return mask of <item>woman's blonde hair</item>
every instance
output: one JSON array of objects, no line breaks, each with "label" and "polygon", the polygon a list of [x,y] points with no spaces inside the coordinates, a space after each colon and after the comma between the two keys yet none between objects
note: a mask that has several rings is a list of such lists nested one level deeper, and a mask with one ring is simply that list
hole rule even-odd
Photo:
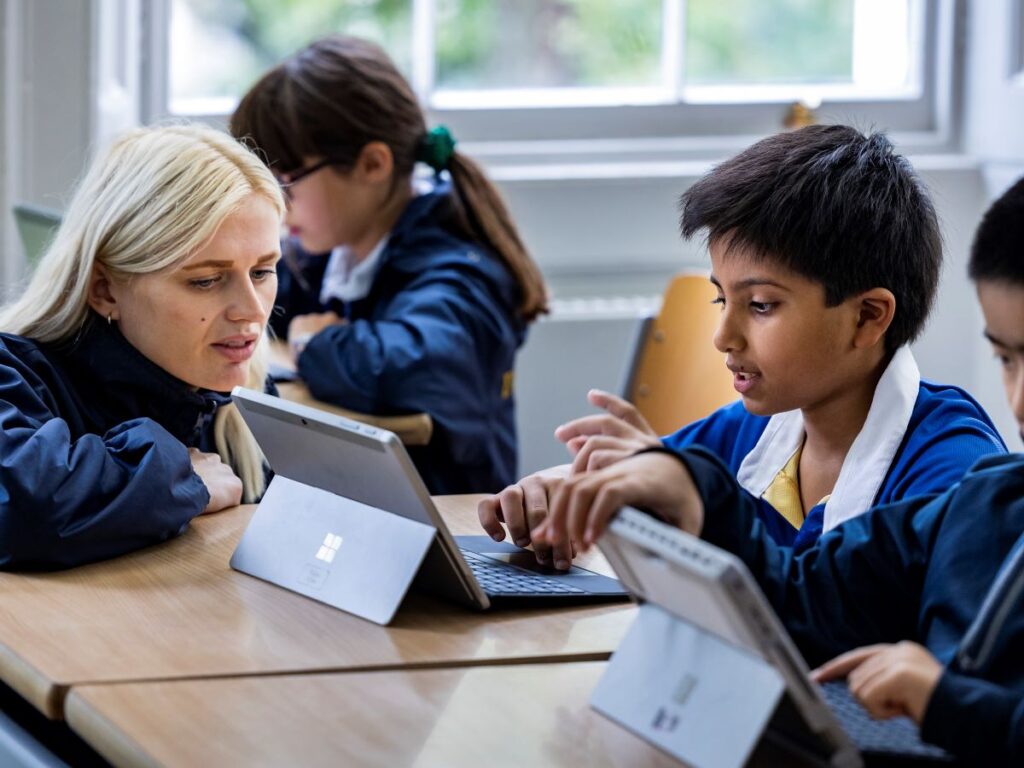
[{"label": "woman's blonde hair", "polygon": [[[262,161],[232,137],[208,127],[186,123],[132,130],[119,138],[93,162],[73,195],[57,234],[21,295],[0,308],[0,330],[50,344],[75,339],[91,315],[87,297],[94,265],[102,265],[115,280],[176,267],[209,240],[226,217],[236,211],[251,193],[268,199],[283,217],[284,203],[278,184]],[[246,502],[256,500],[264,491],[263,455],[234,405],[219,408],[213,425],[217,452],[242,480]],[[267,367],[267,339],[265,333],[251,361],[248,386],[263,391]]]}]

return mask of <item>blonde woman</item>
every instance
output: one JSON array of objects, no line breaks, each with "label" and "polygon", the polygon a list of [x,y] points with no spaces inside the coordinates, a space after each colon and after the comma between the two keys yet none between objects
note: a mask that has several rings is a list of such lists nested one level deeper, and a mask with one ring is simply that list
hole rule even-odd
[{"label": "blonde woman", "polygon": [[276,180],[252,153],[225,134],[198,126],[178,125],[131,131],[94,162],[70,202],[63,225],[21,297],[0,308],[0,558],[3,567],[60,568],[113,556],[180,534],[194,516],[259,498],[265,485],[263,458],[227,394],[236,385],[264,388],[265,328],[276,292],[275,270],[284,205]]}]

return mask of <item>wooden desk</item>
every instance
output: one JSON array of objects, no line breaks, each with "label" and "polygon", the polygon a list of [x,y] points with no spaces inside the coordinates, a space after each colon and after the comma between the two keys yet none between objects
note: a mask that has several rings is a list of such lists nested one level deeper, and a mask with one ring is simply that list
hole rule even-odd
[{"label": "wooden desk", "polygon": [[605,667],[603,661],[416,671],[310,675],[75,687],[67,701],[68,725],[116,766],[164,765],[331,766],[479,766],[498,765],[543,766],[679,766],[676,762],[589,708],[589,695]]},{"label": "wooden desk", "polygon": [[[433,422],[429,414],[421,413],[393,416],[384,416],[361,413],[318,400],[311,395],[305,383],[300,380],[290,382],[279,382],[277,386],[280,396],[284,399],[326,411],[342,417],[394,432],[405,445],[416,446],[424,446],[429,444],[433,431]],[[285,343],[279,341],[271,343],[271,358],[274,363],[293,371],[294,366]]]},{"label": "wooden desk", "polygon": [[394,432],[405,445],[414,446],[424,446],[429,444],[433,431],[432,417],[425,413],[391,416],[380,416],[353,411],[313,398],[304,382],[299,381],[281,382],[277,385],[280,396],[287,400],[329,412],[347,419],[367,424]]},{"label": "wooden desk", "polygon": [[[241,507],[197,519],[181,538],[114,560],[52,574],[0,574],[0,678],[51,718],[60,718],[64,696],[71,685],[165,679],[503,663],[558,659],[573,660],[606,659],[621,640],[636,611],[624,603],[587,607],[477,612],[420,595],[410,595],[390,627],[381,627],[230,569],[228,562],[254,507]],[[480,533],[474,506],[479,496],[437,497],[438,506],[454,533]],[[607,563],[589,566],[607,573]]]},{"label": "wooden desk", "polygon": [[[679,763],[588,707],[590,695],[605,668],[606,662],[567,662],[538,665],[490,666],[454,669],[283,676],[75,687],[67,699],[66,718],[70,727],[115,766],[245,765],[250,766],[444,766],[453,768],[497,765],[562,767],[628,766],[678,768]],[[767,741],[760,742],[746,768],[809,768],[809,763]]]}]

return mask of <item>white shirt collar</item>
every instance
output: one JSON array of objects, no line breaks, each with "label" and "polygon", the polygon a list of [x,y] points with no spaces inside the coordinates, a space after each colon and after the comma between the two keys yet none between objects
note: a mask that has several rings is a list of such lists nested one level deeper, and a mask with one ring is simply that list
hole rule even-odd
[{"label": "white shirt collar", "polygon": [[[865,423],[846,456],[833,491],[825,506],[823,530],[827,531],[869,509],[883,483],[906,432],[919,394],[920,372],[909,347],[904,346],[897,351],[878,382]],[[760,498],[805,439],[802,412],[796,410],[772,416],[754,449],[745,457],[737,474],[738,481],[748,492]]]},{"label": "white shirt collar", "polygon": [[351,265],[351,252],[346,246],[339,246],[332,250],[329,256],[321,287],[320,300],[322,304],[327,304],[333,298],[347,303],[367,297],[380,266],[381,258],[390,233],[377,243],[365,259],[355,265]]}]

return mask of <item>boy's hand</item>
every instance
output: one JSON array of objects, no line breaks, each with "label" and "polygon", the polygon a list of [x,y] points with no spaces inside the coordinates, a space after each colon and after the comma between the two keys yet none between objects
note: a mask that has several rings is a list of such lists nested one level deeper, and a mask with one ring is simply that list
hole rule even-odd
[{"label": "boy's hand", "polygon": [[618,509],[628,505],[643,507],[667,522],[693,534],[698,534],[703,526],[703,503],[687,470],[675,456],[654,452],[632,457],[597,471],[574,475],[564,480],[550,498],[548,517],[532,533],[534,542],[543,541],[556,548],[568,541],[580,542],[585,550],[598,539]]},{"label": "boy's hand", "polygon": [[524,549],[532,543],[537,561],[542,565],[552,565],[561,570],[567,570],[576,552],[570,541],[553,548],[545,542],[537,542],[532,536],[532,531],[546,518],[550,499],[569,472],[569,465],[561,465],[529,475],[495,495],[486,497],[478,505],[478,516],[483,529],[496,541],[502,541],[505,537],[504,523],[513,542]]},{"label": "boy's hand", "polygon": [[195,448],[189,448],[189,454],[193,470],[204,483],[210,496],[210,500],[203,513],[217,512],[230,507],[236,506],[241,503],[243,488],[242,482],[235,474],[229,465],[225,464],[217,453],[204,453]]},{"label": "boy's hand", "polygon": [[630,456],[643,448],[659,445],[658,436],[635,407],[623,399],[601,390],[594,389],[587,393],[590,404],[603,409],[607,413],[585,416],[558,427],[555,432],[556,438],[565,443],[573,457],[572,472],[576,473],[600,469]]},{"label": "boy's hand", "polygon": [[943,667],[928,650],[915,643],[905,641],[895,644],[880,644],[860,648],[841,655],[812,672],[812,679],[821,682],[846,676],[850,690],[874,718],[881,719],[906,715],[920,725],[932,694],[943,672]]}]

